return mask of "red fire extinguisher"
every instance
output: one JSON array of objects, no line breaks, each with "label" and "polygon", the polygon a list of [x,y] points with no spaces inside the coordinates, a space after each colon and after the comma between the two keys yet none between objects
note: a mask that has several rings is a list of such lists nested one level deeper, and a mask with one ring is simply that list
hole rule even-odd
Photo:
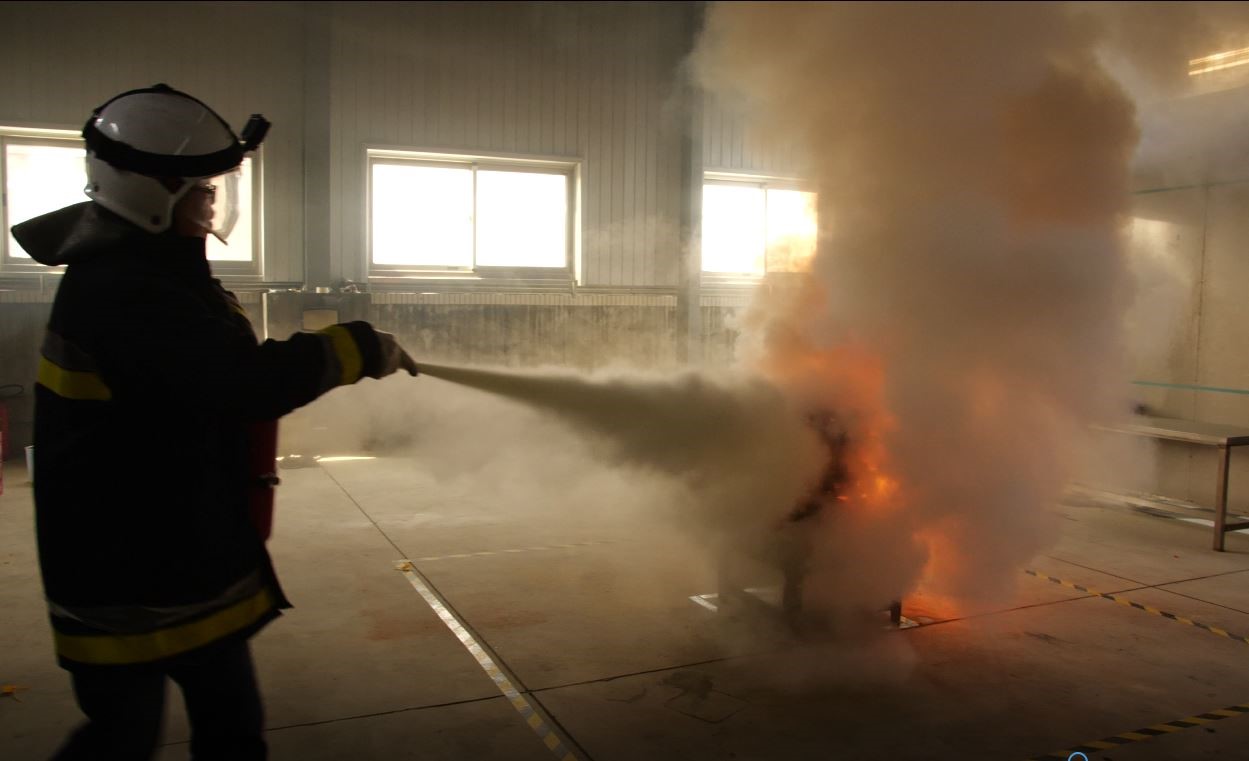
[{"label": "red fire extinguisher", "polygon": [[248,457],[249,479],[249,508],[252,521],[262,539],[267,541],[272,533],[275,490],[280,481],[277,475],[277,463],[276,459],[278,420],[252,423],[249,428],[249,448]]}]

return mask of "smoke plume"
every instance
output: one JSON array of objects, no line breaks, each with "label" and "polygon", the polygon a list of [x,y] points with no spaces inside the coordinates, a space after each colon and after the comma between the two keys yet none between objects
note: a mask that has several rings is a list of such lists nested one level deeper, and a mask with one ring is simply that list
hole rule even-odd
[{"label": "smoke plume", "polygon": [[[1104,2],[1080,3],[1071,12],[1087,15],[1101,32],[1103,41],[1098,50],[1099,57],[1105,66],[1139,103],[1192,94],[1195,90],[1189,62],[1217,53],[1249,46],[1249,6],[1236,2],[1199,2]],[[1216,75],[1212,81],[1219,82],[1222,75]]]},{"label": "smoke plume", "polygon": [[1130,292],[1120,233],[1129,201],[1129,166],[1137,137],[1133,105],[1097,61],[1098,20],[1059,3],[725,3],[711,6],[693,62],[694,73],[716,101],[744,114],[767,141],[794,146],[819,193],[820,240],[811,283],[802,294],[756,301],[746,361],[763,368],[802,397],[818,397],[845,417],[860,445],[879,443],[873,465],[897,481],[885,500],[852,501],[822,523],[814,595],[844,603],[877,604],[918,586],[957,598],[1004,595],[1021,567],[1055,536],[1048,508],[1061,490],[1071,463],[1065,454],[1088,420],[1117,410],[1122,385],[1120,331]]},{"label": "smoke plume", "polygon": [[1100,60],[1137,103],[1142,136],[1133,165],[1137,188],[1159,188],[1243,178],[1249,146],[1243,126],[1249,115],[1242,89],[1246,82],[1246,67],[1210,57],[1249,48],[1249,5],[1238,2],[1101,2],[1076,4],[1075,12],[1082,14],[1104,35],[1098,50]]},{"label": "smoke plume", "polygon": [[781,521],[817,478],[825,456],[795,407],[770,384],[746,377],[718,377],[696,372],[664,377],[619,373],[586,378],[567,371],[501,371],[441,366],[427,363],[421,366],[426,375],[507,397],[559,417],[594,444],[602,460],[650,472],[676,481],[692,496],[687,505],[696,513],[679,517],[694,530],[708,532],[714,542],[765,530]]}]

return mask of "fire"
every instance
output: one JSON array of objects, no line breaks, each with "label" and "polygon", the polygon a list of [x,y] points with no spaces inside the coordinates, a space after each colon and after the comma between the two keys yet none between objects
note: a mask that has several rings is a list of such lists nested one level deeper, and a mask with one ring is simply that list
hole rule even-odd
[{"label": "fire", "polygon": [[959,600],[942,592],[948,580],[955,578],[965,569],[963,559],[955,542],[937,526],[917,532],[916,537],[927,549],[928,557],[916,588],[907,598],[907,608],[934,619],[958,618],[962,615],[963,607]]},{"label": "fire", "polygon": [[851,484],[841,496],[843,500],[877,509],[895,508],[902,491],[900,479],[891,472],[887,440],[896,427],[895,421],[884,406],[884,370],[880,359],[862,347],[843,346],[832,349],[811,349],[773,365],[769,375],[783,387],[796,388],[823,387],[817,398],[831,398],[830,407],[851,440],[848,466]]},{"label": "fire", "polygon": [[922,586],[906,595],[903,604],[904,615],[913,620],[943,621],[956,619],[964,617],[964,608],[960,601],[950,596],[939,594]]},{"label": "fire", "polygon": [[[825,400],[848,436],[847,462],[848,482],[836,499],[840,509],[854,511],[859,526],[895,521],[899,546],[914,542],[926,551],[927,558],[916,589],[897,590],[905,596],[908,611],[914,603],[923,615],[935,618],[957,617],[961,608],[958,601],[939,592],[960,571],[961,561],[955,542],[938,527],[926,526],[908,536],[908,520],[897,521],[911,506],[911,492],[890,453],[890,439],[898,432],[898,423],[887,402],[887,367],[881,353],[862,343],[848,341],[832,346],[818,345],[800,330],[804,315],[821,313],[826,295],[814,281],[807,281],[797,294],[787,293],[783,305],[778,298],[769,306],[765,298],[761,311],[747,317],[767,338],[757,365],[768,378],[806,405],[820,407]],[[993,394],[985,393],[986,405],[992,409]]]},{"label": "fire", "polygon": [[863,347],[844,346],[839,348],[814,352],[806,356],[804,370],[832,391],[835,410],[851,441],[848,466],[850,482],[844,493],[845,501],[864,508],[879,511],[893,511],[900,507],[902,483],[892,470],[888,448],[888,438],[896,428],[896,421],[886,408],[884,399],[885,377],[883,365],[879,358]]},{"label": "fire", "polygon": [[899,483],[897,480],[884,475],[878,474],[874,476],[873,482],[874,490],[870,497],[878,501],[887,501],[898,493]]},{"label": "fire", "polygon": [[896,420],[888,411],[885,398],[886,370],[882,357],[870,347],[852,341],[829,347],[816,345],[800,328],[803,316],[825,312],[827,293],[814,279],[807,279],[795,292],[776,292],[774,305],[766,297],[756,304],[757,309],[745,319],[747,330],[762,332],[767,338],[757,365],[766,376],[809,406],[828,406],[850,438],[849,487],[838,497],[839,501],[874,510],[896,510],[903,490],[900,480],[891,470],[887,444],[888,436],[896,429]]}]

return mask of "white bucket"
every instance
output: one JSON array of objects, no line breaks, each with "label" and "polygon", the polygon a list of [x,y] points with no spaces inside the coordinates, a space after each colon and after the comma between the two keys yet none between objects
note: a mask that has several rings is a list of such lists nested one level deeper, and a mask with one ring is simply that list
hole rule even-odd
[{"label": "white bucket", "polygon": [[34,482],[34,445],[25,446],[25,454],[28,476],[28,481],[32,483]]}]

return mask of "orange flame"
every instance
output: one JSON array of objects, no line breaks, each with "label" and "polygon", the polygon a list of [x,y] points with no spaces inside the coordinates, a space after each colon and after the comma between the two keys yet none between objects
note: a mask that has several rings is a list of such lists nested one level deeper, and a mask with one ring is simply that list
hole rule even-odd
[{"label": "orange flame", "polygon": [[798,346],[791,344],[787,352],[771,354],[764,369],[772,380],[783,387],[800,389],[818,386],[826,390],[821,396],[835,399],[835,409],[852,440],[848,465],[850,484],[838,500],[879,510],[896,509],[903,490],[901,482],[891,470],[887,439],[896,427],[895,419],[887,410],[884,399],[885,375],[882,360],[864,347],[847,345],[828,349],[818,349],[808,346],[797,352]]},{"label": "orange flame", "polygon": [[[780,387],[794,393],[796,399],[827,401],[849,433],[848,485],[836,499],[845,507],[874,522],[894,517],[907,508],[908,490],[890,455],[889,442],[899,423],[889,409],[886,394],[887,368],[881,355],[862,343],[846,342],[832,347],[818,346],[802,331],[805,315],[822,313],[826,293],[811,279],[799,291],[765,297],[746,321],[746,330],[762,330],[765,339],[764,352],[758,364],[762,372]],[[939,528],[929,527],[911,537],[927,549],[928,558],[919,585],[920,591],[906,589],[908,610],[914,601],[931,618],[957,617],[961,609],[958,601],[940,593],[942,581],[956,577],[960,564],[956,545]],[[906,531],[905,524],[899,524],[898,531]],[[899,536],[900,543],[906,543],[907,537]]]},{"label": "orange flame", "polygon": [[931,527],[917,533],[916,538],[928,549],[928,556],[916,590],[908,596],[907,607],[935,619],[945,619],[961,617],[964,605],[958,600],[942,592],[946,581],[955,577],[963,570],[963,558],[954,541],[938,527]]}]

